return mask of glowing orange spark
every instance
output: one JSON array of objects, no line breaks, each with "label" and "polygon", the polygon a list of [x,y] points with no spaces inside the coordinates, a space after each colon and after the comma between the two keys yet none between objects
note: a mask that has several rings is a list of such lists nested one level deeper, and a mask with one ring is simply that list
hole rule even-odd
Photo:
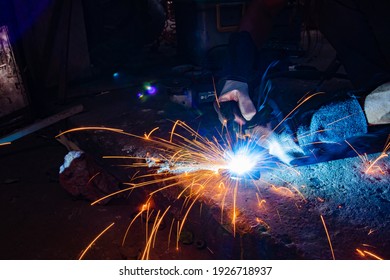
[{"label": "glowing orange spark", "polygon": [[363,252],[378,260],[384,260],[384,259],[369,251],[364,250]]},{"label": "glowing orange spark", "polygon": [[371,246],[373,245],[362,243],[364,244],[360,244],[365,247],[370,247],[375,248],[375,246]]},{"label": "glowing orange spark", "polygon": [[261,201],[257,192],[256,195],[259,207],[261,207],[266,208],[262,205],[266,203],[266,200],[265,199],[261,199]]},{"label": "glowing orange spark", "polygon": [[101,158],[106,159],[145,159],[142,157],[128,156],[124,156],[120,155],[122,156],[104,156]]},{"label": "glowing orange spark", "polygon": [[145,138],[145,139],[149,140],[152,133],[159,129],[159,127],[157,127],[153,129],[147,134],[146,133],[144,134]]},{"label": "glowing orange spark", "polygon": [[146,239],[146,243],[143,254],[141,258],[142,259],[148,259],[152,241],[153,240],[154,232],[156,229],[156,224],[158,220],[160,214],[160,210],[158,210],[158,211],[155,218],[150,235],[149,234],[149,238],[147,233]]},{"label": "glowing orange spark", "polygon": [[180,221],[177,221],[176,237],[176,249],[178,252],[179,248],[179,242],[180,236],[179,232],[180,226]]},{"label": "glowing orange spark", "polygon": [[173,226],[175,220],[173,217],[171,224],[168,236],[168,242],[167,249],[169,249],[171,237]]},{"label": "glowing orange spark", "polygon": [[180,229],[179,227],[178,235],[180,236],[181,233],[184,225],[189,213],[193,206],[200,196],[200,194],[194,199],[193,200],[193,201],[189,207],[188,208],[181,222]]},{"label": "glowing orange spark", "polygon": [[79,256],[79,260],[81,260],[87,252],[98,239],[107,231],[115,224],[114,222],[107,227],[93,239],[91,243],[84,249],[80,257]]},{"label": "glowing orange spark", "polygon": [[272,132],[276,131],[277,128],[287,119],[301,106],[306,102],[312,98],[317,95],[324,94],[324,92],[317,92],[319,93],[315,93],[309,96],[304,99],[294,108],[282,119],[280,123],[273,128]]},{"label": "glowing orange spark", "polygon": [[0,143],[0,146],[10,145],[12,143],[10,142],[3,142],[5,143]]},{"label": "glowing orange spark", "polygon": [[388,154],[387,153],[390,148],[390,135],[389,135],[384,148],[380,155],[374,160],[372,162],[368,160],[368,158],[366,154],[362,155],[358,153],[354,147],[346,140],[345,141],[355,152],[364,164],[368,164],[368,166],[363,173],[368,174],[375,169],[378,170],[378,169],[383,173],[382,169],[377,165],[378,161],[386,157],[388,157]]},{"label": "glowing orange spark", "polygon": [[97,176],[102,172],[98,172],[90,178],[87,183],[87,185]]},{"label": "glowing orange spark", "polygon": [[76,128],[70,129],[61,133],[54,137],[56,137],[57,138],[65,134],[71,133],[72,132],[88,130],[100,130],[105,131],[118,132],[120,133],[124,131],[122,129],[118,129],[105,127],[79,127],[81,128]]},{"label": "glowing orange spark", "polygon": [[95,201],[90,204],[92,206],[100,202],[105,199],[121,193],[126,192],[130,190],[134,189],[134,187],[129,187],[131,188],[126,188],[115,192],[105,196]]},{"label": "glowing orange spark", "polygon": [[223,217],[225,202],[228,191],[227,187],[222,198],[221,205],[221,225],[223,221]]},{"label": "glowing orange spark", "polygon": [[328,231],[328,230],[325,223],[324,219],[322,215],[320,215],[322,221],[327,237],[330,248],[332,255],[334,261],[335,259],[335,257],[331,241]]},{"label": "glowing orange spark", "polygon": [[170,136],[170,141],[168,141],[172,143],[172,141],[174,133],[175,130],[177,125],[182,122],[179,120],[177,120],[174,124],[171,131]]},{"label": "glowing orange spark", "polygon": [[272,190],[273,190],[278,193],[282,195],[290,197],[294,196],[294,193],[289,189],[285,187],[277,187],[274,185],[271,186]]},{"label": "glowing orange spark", "polygon": [[362,257],[365,257],[365,255],[360,249],[356,248],[357,253]]},{"label": "glowing orange spark", "polygon": [[327,124],[325,125],[330,126],[334,124],[350,117],[358,113],[354,113],[349,115],[348,115],[333,122]]},{"label": "glowing orange spark", "polygon": [[236,203],[237,197],[238,181],[236,181],[236,183],[234,187],[233,200],[233,216],[232,220],[233,228],[233,234],[235,237],[236,231],[236,224],[237,210]]},{"label": "glowing orange spark", "polygon": [[144,204],[143,203],[141,211],[134,217],[127,228],[122,241],[122,246],[124,246],[125,241],[127,237],[129,231],[132,225],[139,216],[141,216],[144,211],[148,208],[149,208],[149,204],[146,205]]},{"label": "glowing orange spark", "polygon": [[369,166],[366,170],[365,173],[368,174],[373,167],[374,166],[375,166],[378,161],[385,157],[388,157],[388,154],[384,153],[381,153]]},{"label": "glowing orange spark", "polygon": [[355,148],[346,140],[345,141],[353,150],[358,156],[362,161],[363,162],[365,162],[365,159],[363,155],[359,154]]}]

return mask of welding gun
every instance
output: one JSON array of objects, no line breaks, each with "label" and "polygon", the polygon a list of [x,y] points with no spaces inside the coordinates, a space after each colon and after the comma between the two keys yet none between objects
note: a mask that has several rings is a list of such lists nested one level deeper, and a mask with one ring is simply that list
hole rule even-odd
[{"label": "welding gun", "polygon": [[238,139],[243,139],[245,135],[245,131],[249,130],[253,130],[257,126],[265,126],[268,121],[267,119],[267,115],[269,116],[268,108],[256,113],[254,117],[251,120],[247,121],[243,124],[239,124],[236,120],[237,117],[243,119],[245,119],[242,115],[237,102],[233,101],[228,101],[226,102],[219,102],[219,107],[217,110],[222,118],[227,130],[228,137],[232,137],[235,139],[230,139],[234,142]]},{"label": "welding gun", "polygon": [[[234,120],[238,117],[244,119],[239,109],[237,102],[233,101],[229,101],[225,102],[220,102],[218,109],[219,115],[223,118],[227,133],[227,139],[229,143],[232,148],[234,153],[242,147],[248,146],[245,142],[248,138],[245,134],[246,129],[252,129],[258,125],[259,119],[260,114],[256,114],[250,121],[246,121],[245,124],[240,124]],[[261,174],[259,165],[256,162],[253,169],[249,172],[241,174],[235,174],[231,178],[242,179],[259,179]],[[255,160],[251,158],[247,160]],[[216,103],[215,106],[218,106]],[[242,141],[239,143],[237,142]]]}]

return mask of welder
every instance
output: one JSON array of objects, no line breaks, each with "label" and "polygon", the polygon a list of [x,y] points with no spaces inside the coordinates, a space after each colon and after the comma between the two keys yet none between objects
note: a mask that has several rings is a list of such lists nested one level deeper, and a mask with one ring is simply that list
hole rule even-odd
[{"label": "welder", "polygon": [[[278,111],[278,106],[269,99],[262,104],[253,100],[255,84],[259,75],[256,71],[256,58],[270,33],[275,19],[290,1],[280,0],[252,0],[249,4],[239,26],[239,31],[232,34],[229,41],[229,61],[225,77],[220,82],[222,86],[218,93],[218,103],[215,107],[221,121],[226,123],[228,113],[223,110],[230,102],[236,104],[236,110],[227,111],[233,114],[232,121],[246,128],[253,136],[258,138],[258,144],[269,150],[270,154],[274,155],[284,162],[288,163],[298,155],[306,152],[301,148],[309,142],[322,141],[342,141],[350,137],[366,133],[368,125],[382,125],[390,123],[390,19],[390,1],[384,0],[306,0],[302,5],[305,14],[336,50],[338,58],[344,67],[349,78],[356,90],[354,95],[345,101],[332,102],[318,109],[311,117],[311,122],[306,126],[299,127],[297,134],[312,136],[303,138],[302,142],[294,141],[290,132],[278,133],[273,131],[274,124],[270,124],[272,112]],[[323,128],[329,123],[336,123],[328,130]],[[342,116],[353,116],[342,120]],[[322,133],[314,133],[321,129]]]}]

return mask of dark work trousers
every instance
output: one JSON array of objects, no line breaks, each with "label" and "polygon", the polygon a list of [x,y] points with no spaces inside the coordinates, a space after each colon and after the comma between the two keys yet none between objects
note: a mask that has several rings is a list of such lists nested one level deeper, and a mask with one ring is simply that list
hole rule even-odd
[{"label": "dark work trousers", "polygon": [[317,7],[319,29],[335,49],[339,59],[344,66],[347,73],[352,83],[357,89],[368,90],[372,90],[376,87],[385,82],[390,81],[390,0],[322,0]]}]

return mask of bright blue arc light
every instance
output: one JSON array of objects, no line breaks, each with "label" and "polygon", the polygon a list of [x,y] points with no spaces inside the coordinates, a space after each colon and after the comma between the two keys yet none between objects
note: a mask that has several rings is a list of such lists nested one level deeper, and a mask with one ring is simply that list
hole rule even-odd
[{"label": "bright blue arc light", "polygon": [[257,162],[256,157],[252,154],[246,151],[246,149],[242,149],[244,150],[240,150],[235,153],[228,153],[227,155],[227,159],[228,163],[227,168],[231,174],[238,175],[243,175],[248,173],[252,171],[255,166]]}]

